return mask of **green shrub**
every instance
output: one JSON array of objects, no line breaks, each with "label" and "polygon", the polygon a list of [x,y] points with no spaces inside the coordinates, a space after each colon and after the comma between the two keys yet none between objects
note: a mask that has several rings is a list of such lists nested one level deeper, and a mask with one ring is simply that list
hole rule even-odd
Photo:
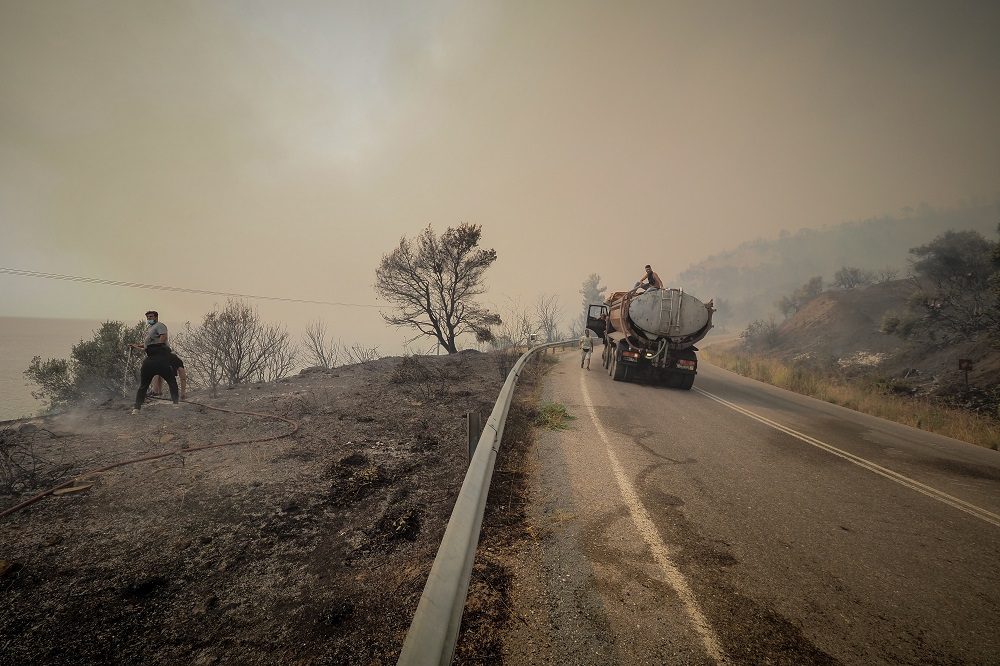
[{"label": "green shrub", "polygon": [[103,323],[91,340],[78,342],[71,349],[70,359],[43,359],[36,355],[23,375],[38,386],[37,390],[32,391],[33,397],[46,401],[49,410],[88,398],[105,399],[116,396],[121,396],[131,389],[143,356],[141,352],[133,352],[128,345],[141,340],[145,327],[144,322],[131,327],[120,321],[109,321]]},{"label": "green shrub", "polygon": [[550,430],[562,430],[568,427],[568,421],[576,418],[568,413],[565,406],[559,403],[546,402],[542,404],[535,419],[535,425]]}]

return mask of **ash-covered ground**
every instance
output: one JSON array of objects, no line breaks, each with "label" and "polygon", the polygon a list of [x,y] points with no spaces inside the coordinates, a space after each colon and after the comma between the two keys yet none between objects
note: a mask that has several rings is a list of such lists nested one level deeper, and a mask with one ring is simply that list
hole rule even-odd
[{"label": "ash-covered ground", "polygon": [[[209,410],[193,405],[154,404],[132,417],[126,400],[1,430],[3,453],[16,456],[21,479],[9,479],[0,510],[88,469],[169,449],[178,453],[162,459],[121,467],[99,475],[88,490],[46,498],[0,521],[0,664],[137,664],[394,664],[468,464],[464,414],[478,409],[486,420],[504,376],[494,355],[470,352],[445,357],[393,358],[326,371],[316,369],[276,383],[241,386],[212,398],[194,393],[189,399],[222,408],[282,415],[301,425],[296,435],[274,441],[184,453],[186,449],[212,443],[279,434],[290,429],[286,422]],[[498,628],[510,619],[510,571],[504,560],[512,544],[524,537],[524,452],[530,441],[532,374],[523,375],[495,477],[457,656],[462,663],[496,663],[500,656]]]}]

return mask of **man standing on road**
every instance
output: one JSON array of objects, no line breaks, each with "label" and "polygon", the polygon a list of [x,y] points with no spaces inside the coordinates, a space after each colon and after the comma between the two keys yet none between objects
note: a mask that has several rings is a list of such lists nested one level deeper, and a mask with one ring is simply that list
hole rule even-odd
[{"label": "man standing on road", "polygon": [[580,340],[580,347],[582,352],[581,361],[581,368],[590,369],[590,364],[593,348],[593,342],[590,329],[585,329],[584,334]]}]

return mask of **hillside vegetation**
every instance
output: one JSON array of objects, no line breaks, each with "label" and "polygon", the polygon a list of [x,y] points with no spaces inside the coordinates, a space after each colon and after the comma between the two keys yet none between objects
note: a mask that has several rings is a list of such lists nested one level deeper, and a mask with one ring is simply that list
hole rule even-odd
[{"label": "hillside vegetation", "polygon": [[733,249],[709,257],[685,269],[671,282],[705,299],[714,298],[719,311],[716,317],[717,325],[731,330],[740,328],[750,321],[776,313],[775,303],[814,276],[820,276],[829,283],[840,268],[851,266],[879,273],[886,279],[905,276],[909,270],[909,249],[928,242],[947,230],[972,230],[990,238],[994,235],[1000,212],[1000,203],[936,210],[927,206],[905,210],[898,215],[880,217],[818,229],[802,229],[794,233],[784,232],[777,238],[749,241]]},{"label": "hillside vegetation", "polygon": [[[745,376],[866,413],[995,449],[1000,448],[1000,352],[989,331],[947,344],[933,344],[923,336],[905,337],[885,330],[885,321],[908,310],[920,288],[914,280],[904,279],[859,288],[824,291],[801,306],[799,310],[781,323],[757,321],[743,331],[739,339],[710,345],[704,355],[708,361]],[[964,371],[959,370],[958,359],[970,359],[973,363],[966,388]]]},{"label": "hillside vegetation", "polygon": [[876,272],[855,266],[844,266],[836,271],[832,289],[824,289],[823,276],[814,276],[775,302],[786,318],[780,325],[773,318],[752,320],[733,341],[714,345],[707,356],[717,365],[774,385],[872,414],[993,448],[1000,449],[1000,240],[995,241],[974,230],[948,230],[929,241],[910,248],[909,276],[901,280],[892,279],[891,271]]}]

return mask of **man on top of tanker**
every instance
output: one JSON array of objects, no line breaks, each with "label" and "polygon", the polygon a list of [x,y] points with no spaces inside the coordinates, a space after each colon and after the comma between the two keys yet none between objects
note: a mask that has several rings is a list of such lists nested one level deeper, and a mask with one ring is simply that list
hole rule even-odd
[{"label": "man on top of tanker", "polygon": [[662,289],[663,285],[662,281],[658,275],[652,270],[650,265],[645,265],[645,271],[641,279],[634,285],[633,292],[642,289],[645,291],[651,289]]}]

